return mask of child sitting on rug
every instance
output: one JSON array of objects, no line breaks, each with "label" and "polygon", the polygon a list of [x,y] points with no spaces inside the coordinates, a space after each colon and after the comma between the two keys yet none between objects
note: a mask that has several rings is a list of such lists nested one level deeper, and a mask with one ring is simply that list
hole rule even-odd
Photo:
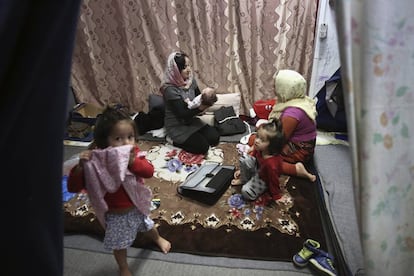
[{"label": "child sitting on rug", "polygon": [[200,107],[200,105],[212,106],[218,99],[216,93],[214,89],[210,87],[206,87],[208,88],[203,89],[201,93],[192,100],[188,99],[190,98],[185,99],[185,103],[186,102],[189,109],[194,109]]},{"label": "child sitting on rug", "polygon": [[[275,120],[260,125],[257,132],[254,145],[249,152],[241,155],[240,160],[240,170],[235,173],[235,177],[231,184],[234,185],[242,185],[241,192],[244,198],[251,200],[255,200],[261,196],[266,204],[273,200],[277,203],[287,200],[283,196],[279,183],[279,179],[282,172],[282,166],[283,160],[280,154],[284,144],[284,135],[282,129],[281,121]],[[301,162],[289,165],[294,166],[298,176],[305,177],[314,182],[316,178],[314,174],[309,173]]]},{"label": "child sitting on rug", "polygon": [[127,248],[132,245],[138,232],[147,232],[152,240],[158,245],[162,252],[167,253],[171,247],[171,243],[159,235],[158,230],[154,227],[154,223],[149,217],[152,195],[151,190],[145,186],[143,178],[153,177],[154,167],[142,154],[136,144],[137,130],[134,122],[127,112],[115,108],[107,107],[98,118],[94,130],[94,143],[97,149],[87,150],[80,153],[78,165],[71,169],[68,180],[68,192],[79,192],[83,189],[87,190],[90,201],[98,220],[105,230],[103,245],[106,250],[112,250],[121,275],[132,275],[129,269],[127,261]]}]

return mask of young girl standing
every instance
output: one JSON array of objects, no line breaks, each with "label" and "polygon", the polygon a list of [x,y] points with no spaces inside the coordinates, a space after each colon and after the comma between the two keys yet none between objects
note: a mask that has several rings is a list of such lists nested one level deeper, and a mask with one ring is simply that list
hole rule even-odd
[{"label": "young girl standing", "polygon": [[129,269],[127,261],[127,248],[131,246],[135,239],[138,232],[147,232],[152,240],[158,245],[162,252],[167,253],[171,247],[170,242],[160,236],[149,216],[152,194],[150,189],[144,185],[143,178],[149,178],[153,176],[154,170],[153,166],[142,154],[136,144],[137,130],[134,122],[127,113],[119,109],[107,107],[98,118],[94,130],[94,139],[95,149],[80,152],[79,164],[71,170],[68,180],[68,191],[77,192],[86,189],[97,218],[105,230],[105,235],[103,243],[106,250],[112,250],[120,271],[120,275],[132,275]]},{"label": "young girl standing", "polygon": [[[279,178],[283,170],[283,160],[280,154],[284,144],[284,137],[282,129],[282,125],[279,120],[274,120],[259,126],[252,151],[247,154],[243,154],[240,159],[240,170],[236,175],[236,179],[232,181],[232,185],[242,185],[241,192],[244,197],[249,200],[254,200],[263,195],[265,203],[274,200],[277,204],[282,198],[282,192],[279,183]],[[308,172],[302,162],[288,165],[294,166],[298,176],[304,177],[314,181],[316,177]]]}]

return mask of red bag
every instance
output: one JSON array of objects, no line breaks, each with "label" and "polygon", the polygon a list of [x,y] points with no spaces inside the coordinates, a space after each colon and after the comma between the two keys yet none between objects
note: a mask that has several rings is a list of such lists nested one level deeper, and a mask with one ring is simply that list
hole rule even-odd
[{"label": "red bag", "polygon": [[272,110],[273,106],[276,102],[276,99],[268,99],[266,100],[259,100],[255,102],[254,101],[253,109],[259,119],[268,119],[268,117],[270,113]]}]

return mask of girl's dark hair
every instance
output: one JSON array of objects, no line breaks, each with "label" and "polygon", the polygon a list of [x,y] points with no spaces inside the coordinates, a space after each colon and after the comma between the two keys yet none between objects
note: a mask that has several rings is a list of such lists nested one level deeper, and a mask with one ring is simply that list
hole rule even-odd
[{"label": "girl's dark hair", "polygon": [[137,137],[138,133],[136,125],[134,121],[130,116],[126,110],[121,107],[116,107],[107,106],[104,110],[98,117],[94,129],[94,145],[98,148],[103,149],[108,147],[108,139],[114,126],[120,121],[124,120],[130,123],[134,130],[135,137]]},{"label": "girl's dark hair", "polygon": [[186,64],[185,57],[189,57],[188,56],[186,53],[182,52],[178,52],[175,56],[174,59],[180,72],[186,68]]},{"label": "girl's dark hair", "polygon": [[285,143],[285,140],[281,121],[279,120],[273,120],[259,126],[261,128],[266,131],[268,136],[269,142],[269,154],[273,155],[277,155],[281,153],[282,150]]}]

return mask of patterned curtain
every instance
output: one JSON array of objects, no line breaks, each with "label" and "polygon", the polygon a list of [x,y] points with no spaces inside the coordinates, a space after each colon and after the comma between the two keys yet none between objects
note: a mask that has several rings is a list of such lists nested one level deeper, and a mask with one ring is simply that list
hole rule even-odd
[{"label": "patterned curtain", "polygon": [[275,97],[273,76],[278,70],[287,68],[296,70],[301,73],[310,81],[313,56],[314,34],[317,10],[317,1],[285,0],[238,1],[232,0],[161,0],[95,1],[85,0],[81,8],[74,53],[71,79],[77,100],[102,106],[109,103],[120,103],[126,106],[132,111],[148,111],[148,94],[158,93],[167,57],[171,51],[181,49],[190,56],[197,79],[201,88],[208,86],[216,87],[219,93],[242,92],[241,111],[246,115],[255,100]]},{"label": "patterned curtain", "polygon": [[345,82],[350,139],[353,157],[354,183],[357,193],[357,205],[360,211],[361,230],[367,275],[412,275],[414,268],[414,129],[414,79],[412,75],[414,71],[414,19],[412,15],[414,8],[414,2],[410,0],[386,1],[350,1],[337,1],[339,39],[341,47],[342,66]]}]

